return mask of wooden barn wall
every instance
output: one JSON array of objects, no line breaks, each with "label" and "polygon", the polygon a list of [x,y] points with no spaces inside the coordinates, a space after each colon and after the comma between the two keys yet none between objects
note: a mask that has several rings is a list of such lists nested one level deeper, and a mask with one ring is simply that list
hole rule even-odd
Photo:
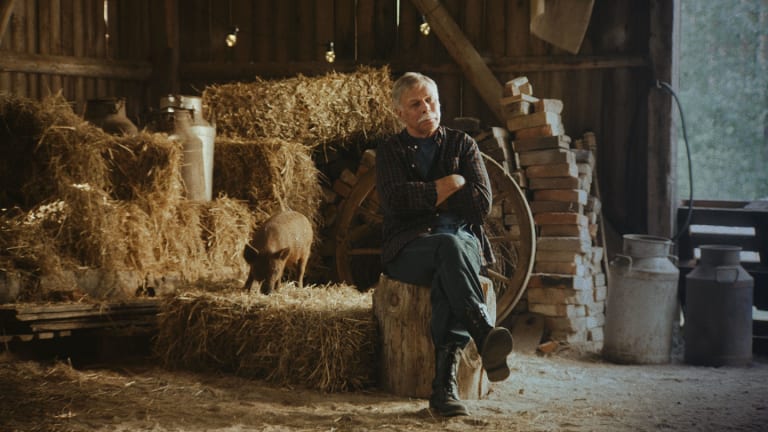
[{"label": "wooden barn wall", "polygon": [[[10,72],[0,68],[0,90],[36,98],[61,90],[82,114],[87,99],[118,96],[126,98],[130,117],[135,119],[155,105],[159,88],[177,89],[186,94],[199,94],[208,83],[238,80],[321,74],[332,70],[351,71],[357,65],[390,65],[394,75],[415,69],[431,75],[439,84],[444,120],[459,116],[477,116],[487,125],[500,125],[433,32],[427,38],[419,33],[421,14],[409,0],[375,0],[108,0],[109,28],[104,23],[104,0],[16,0],[11,21],[0,46],[0,66],[4,52],[96,60],[104,64],[151,65],[153,76],[140,79],[90,75]],[[651,79],[648,63],[649,4],[627,0],[595,0],[591,21],[578,56],[572,55],[533,36],[529,30],[530,0],[445,0],[441,2],[501,83],[525,74],[533,85],[535,96],[562,99],[564,104],[563,118],[567,133],[576,138],[589,129],[597,134],[601,192],[608,221],[620,232],[644,232],[647,212],[646,150],[648,114],[647,102]],[[225,34],[235,25],[240,28],[238,43],[233,49],[224,45]],[[335,42],[336,62],[328,65],[323,56],[329,41]]]},{"label": "wooden barn wall", "polygon": [[[151,57],[151,32],[149,18],[152,12],[163,12],[157,5],[163,2],[119,0],[15,0],[12,15],[0,45],[0,63],[12,56],[25,66],[21,69],[33,69],[36,63],[44,64],[45,73],[0,70],[0,90],[35,99],[41,99],[60,91],[80,115],[84,112],[87,100],[110,97],[124,97],[129,116],[137,119],[147,103],[148,80],[128,77],[114,78],[112,63],[125,61],[121,69],[150,61]],[[109,19],[105,20],[105,3]],[[129,72],[124,75],[135,75]]]}]

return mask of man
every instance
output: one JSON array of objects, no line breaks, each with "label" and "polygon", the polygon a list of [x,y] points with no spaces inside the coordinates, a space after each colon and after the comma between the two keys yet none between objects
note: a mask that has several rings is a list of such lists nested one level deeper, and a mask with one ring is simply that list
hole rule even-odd
[{"label": "man", "polygon": [[418,73],[408,72],[394,83],[392,95],[395,112],[406,128],[378,147],[376,155],[377,187],[384,215],[382,262],[384,271],[389,277],[413,284],[430,286],[432,320],[430,324],[435,350],[435,373],[429,407],[444,416],[468,415],[467,409],[458,399],[456,377],[460,350],[473,338],[481,354],[483,365],[491,381],[501,381],[508,377],[507,355],[512,351],[512,336],[506,328],[494,327],[495,319],[488,316],[479,276],[481,267],[494,261],[490,245],[482,229],[483,220],[490,212],[492,198],[489,179],[476,142],[465,133],[440,126],[440,103],[436,84],[431,78]]}]

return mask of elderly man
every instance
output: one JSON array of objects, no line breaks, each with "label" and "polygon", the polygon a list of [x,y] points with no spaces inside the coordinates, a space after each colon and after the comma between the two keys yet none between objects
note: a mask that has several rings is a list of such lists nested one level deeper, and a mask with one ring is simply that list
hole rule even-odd
[{"label": "elderly man", "polygon": [[459,351],[473,338],[481,354],[483,365],[490,381],[502,381],[510,375],[507,358],[512,349],[512,336],[506,328],[494,326],[495,319],[488,315],[479,277],[482,266],[493,261],[493,253],[481,226],[491,207],[491,191],[489,179],[476,142],[466,134],[440,125],[440,103],[436,84],[431,78],[418,73],[408,72],[394,83],[392,95],[395,111],[405,128],[378,147],[376,155],[377,187],[384,214],[382,264],[386,275],[407,283],[429,286],[432,312],[431,334],[435,349],[435,371],[429,408],[444,416],[468,415],[466,407],[459,401],[456,380]]}]

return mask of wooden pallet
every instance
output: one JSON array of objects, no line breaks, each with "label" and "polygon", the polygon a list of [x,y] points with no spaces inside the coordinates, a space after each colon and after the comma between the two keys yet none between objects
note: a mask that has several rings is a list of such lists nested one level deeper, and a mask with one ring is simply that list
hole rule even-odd
[{"label": "wooden pallet", "polygon": [[155,327],[159,303],[158,299],[143,299],[119,302],[108,302],[96,304],[73,303],[35,304],[20,303],[0,305],[0,344],[15,340],[24,341],[70,336],[73,331],[97,329],[121,329],[132,328],[138,330],[149,330]]}]

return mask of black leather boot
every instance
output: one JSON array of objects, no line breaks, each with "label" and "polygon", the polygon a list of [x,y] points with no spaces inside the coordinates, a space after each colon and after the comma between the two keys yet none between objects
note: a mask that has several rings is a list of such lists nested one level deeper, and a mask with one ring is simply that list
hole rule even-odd
[{"label": "black leather boot", "polygon": [[456,345],[448,346],[435,349],[435,376],[432,383],[432,393],[429,402],[430,409],[445,417],[460,416],[465,416],[469,415],[467,409],[460,401],[458,395],[457,373],[459,361],[459,350]]},{"label": "black leather boot", "polygon": [[467,328],[477,347],[482,359],[483,367],[486,371],[489,381],[495,382],[504,380],[511,374],[507,362],[507,358],[513,347],[513,341],[510,331],[503,327],[494,327],[484,304],[477,304],[469,307],[466,314],[467,322]]}]

